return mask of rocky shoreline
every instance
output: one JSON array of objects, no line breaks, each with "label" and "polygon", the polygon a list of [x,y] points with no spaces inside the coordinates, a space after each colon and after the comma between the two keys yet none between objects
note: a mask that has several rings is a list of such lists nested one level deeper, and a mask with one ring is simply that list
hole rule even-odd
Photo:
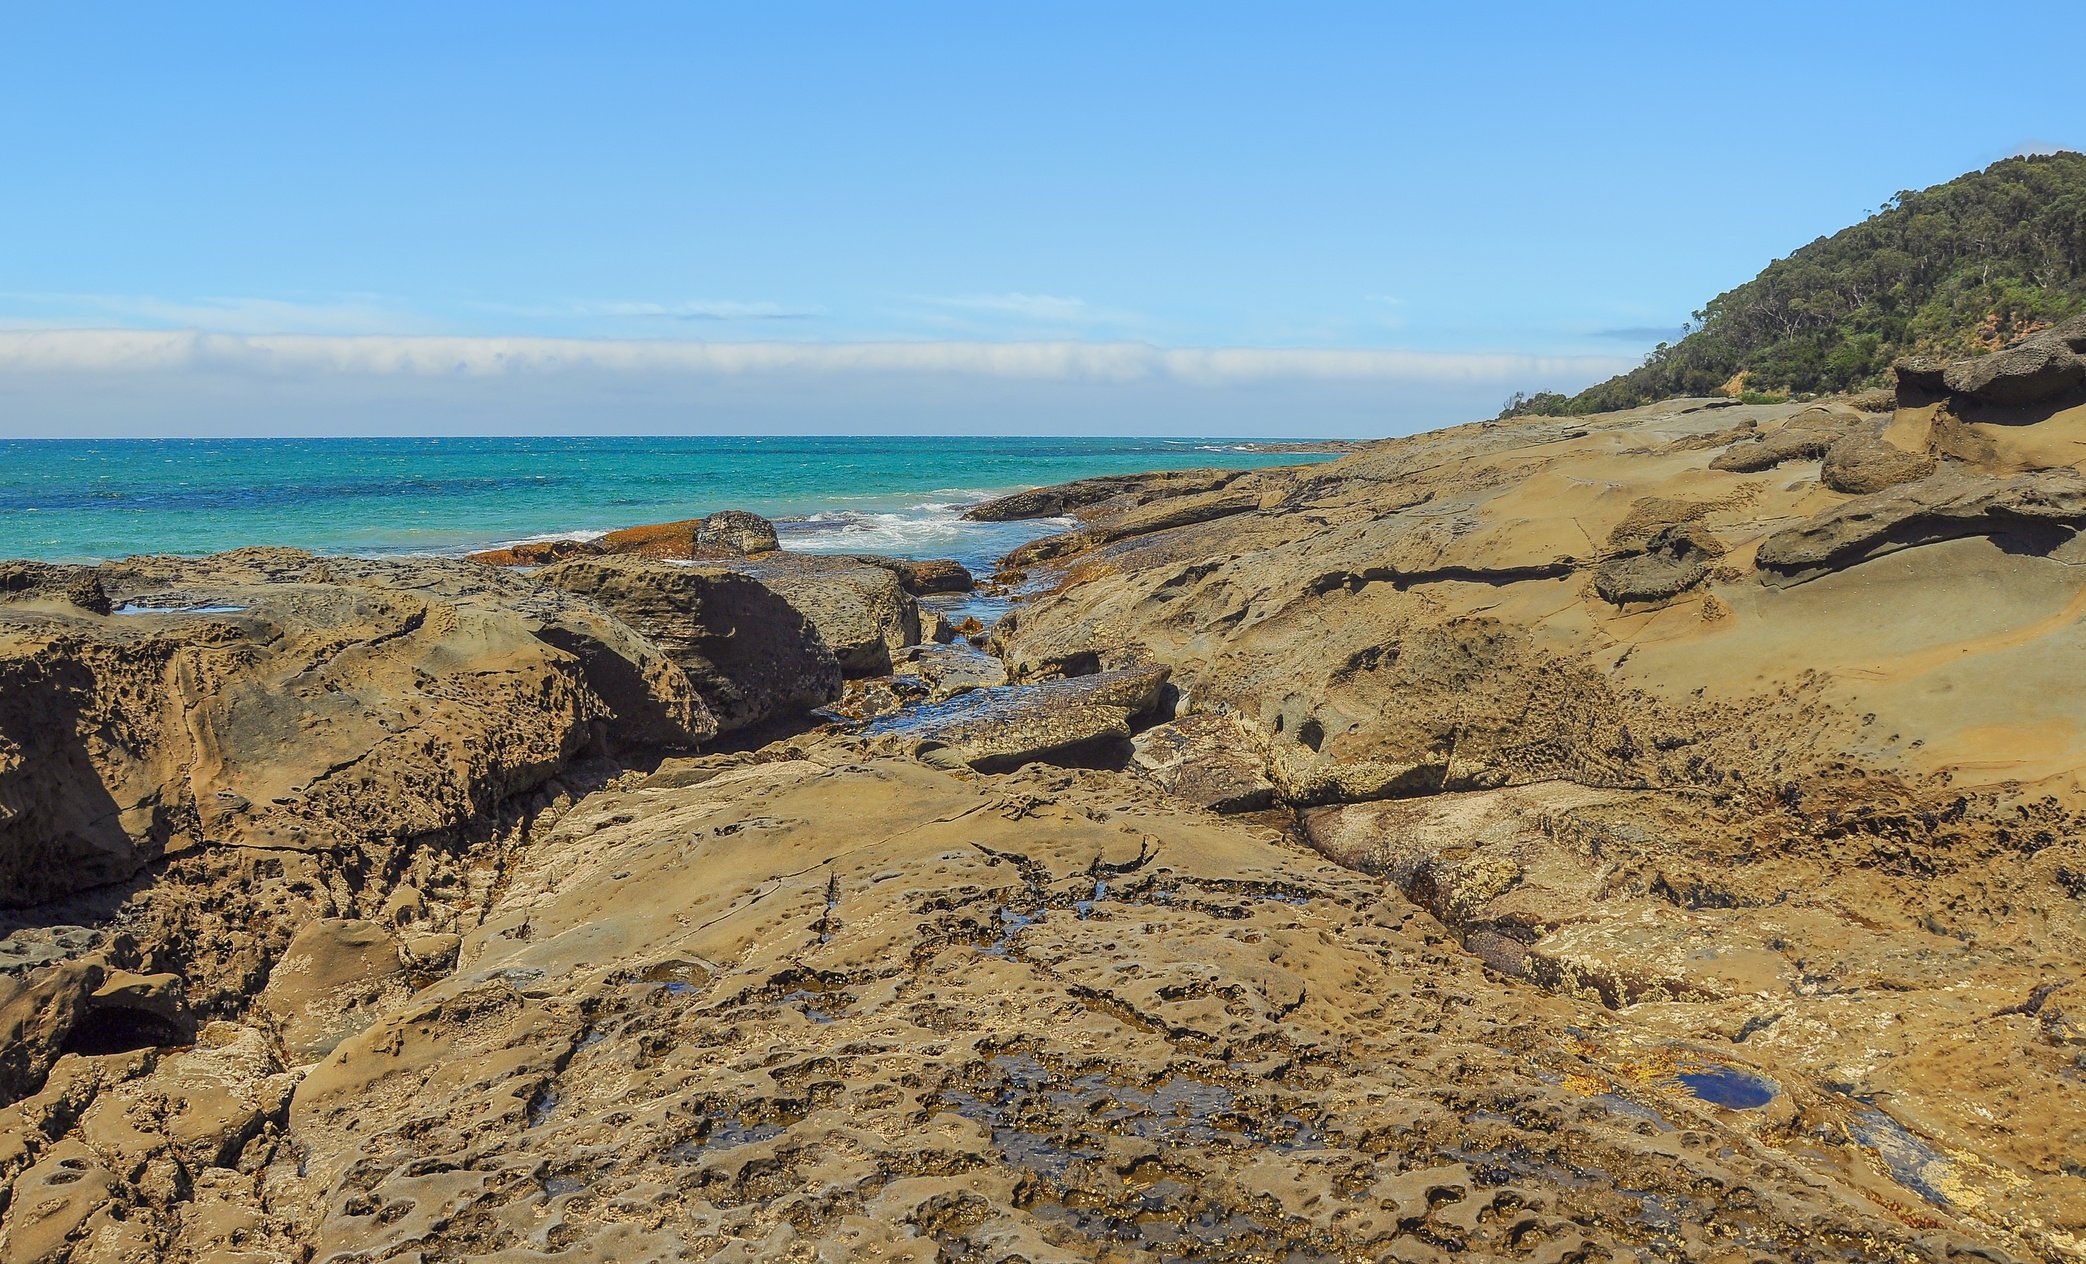
[{"label": "rocky shoreline", "polygon": [[464,559],[355,560],[271,549],[79,567],[0,563],[0,1260],[754,1259],[2075,1259],[2086,1249],[2086,786],[2084,573],[2075,563],[2086,490],[2086,328],[2066,326],[1977,362],[1903,365],[1893,407],[1682,400],[1605,416],[1489,422],[1368,445],[1325,465],[1108,477],[1018,494],[971,510],[980,521],[1069,516],[1074,527],[1017,550],[989,582],[1021,598],[997,626],[960,628],[942,611],[975,581],[961,566],[781,552],[761,519],[736,513]]}]

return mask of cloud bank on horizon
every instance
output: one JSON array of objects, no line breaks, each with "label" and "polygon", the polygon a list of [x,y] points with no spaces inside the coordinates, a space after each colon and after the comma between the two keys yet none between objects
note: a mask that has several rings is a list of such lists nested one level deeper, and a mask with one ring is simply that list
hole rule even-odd
[{"label": "cloud bank on horizon", "polygon": [[1294,347],[1165,347],[1143,342],[926,340],[865,342],[713,341],[516,336],[252,334],[166,329],[0,330],[0,404],[16,436],[157,434],[400,433],[823,430],[1345,435],[1382,433],[1405,417],[1412,425],[1468,419],[1521,382],[1593,381],[1628,366],[1624,358]]},{"label": "cloud bank on horizon", "polygon": [[[958,5],[416,4],[379,0],[362,6],[130,6],[117,23],[93,5],[14,5],[0,115],[9,196],[0,199],[0,435],[709,431],[1385,435],[1488,416],[1515,390],[1573,390],[1630,365],[1708,299],[1889,198],[2018,152],[2080,145],[2086,98],[2075,38],[2020,39],[2020,23],[1964,23],[1939,0],[1632,6],[1425,7],[1338,1],[1322,5]],[[1816,91],[1858,65],[1927,64],[1945,26],[1952,66],[2004,66],[2007,83],[2034,83],[1997,118],[1949,93],[1897,93],[1888,128],[1861,111],[1819,112]],[[1704,50],[1726,47],[1734,24],[1805,32],[1747,64],[1743,105],[1704,96]],[[2079,6],[2047,4],[2030,26],[2077,33]]]}]

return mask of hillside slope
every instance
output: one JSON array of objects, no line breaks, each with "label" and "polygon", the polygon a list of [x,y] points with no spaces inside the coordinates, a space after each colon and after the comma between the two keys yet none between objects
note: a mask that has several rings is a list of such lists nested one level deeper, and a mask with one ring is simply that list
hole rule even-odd
[{"label": "hillside slope", "polygon": [[1637,406],[1669,397],[1710,395],[1738,379],[1746,391],[1806,394],[1853,390],[1882,384],[1891,361],[1907,354],[1963,355],[1990,349],[2086,309],[2086,153],[2015,157],[1920,192],[1901,192],[1873,217],[1771,263],[1756,278],[1713,299],[1697,314],[1681,341],[1657,348],[1641,366],[1568,398],[1547,393],[1521,405],[1522,412],[1584,414]]}]

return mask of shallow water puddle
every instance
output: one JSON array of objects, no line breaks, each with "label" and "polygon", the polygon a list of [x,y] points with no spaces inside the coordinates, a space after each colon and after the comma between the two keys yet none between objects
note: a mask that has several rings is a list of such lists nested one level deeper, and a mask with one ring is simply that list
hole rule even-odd
[{"label": "shallow water puddle", "polygon": [[1678,1082],[1692,1095],[1711,1104],[1733,1110],[1749,1110],[1764,1107],[1776,1096],[1778,1089],[1772,1081],[1739,1068],[1720,1064],[1703,1064],[1677,1073]]},{"label": "shallow water puddle", "polygon": [[1032,913],[1018,913],[1008,906],[1000,906],[996,912],[1001,929],[997,938],[978,949],[983,954],[1004,957],[1010,953],[1013,936],[1043,919],[1046,911],[1040,908]]},{"label": "shallow water puddle", "polygon": [[1084,920],[1089,917],[1097,905],[1107,899],[1108,885],[1105,879],[1097,879],[1091,896],[1075,902],[1075,910],[1078,918]]},{"label": "shallow water puddle", "polygon": [[916,704],[872,720],[858,731],[865,737],[935,731],[960,723],[1006,722],[1049,702],[1055,696],[1079,691],[1077,679],[1020,685],[990,686],[973,689],[939,701]]},{"label": "shallow water puddle", "polygon": [[248,608],[240,605],[159,605],[135,603],[126,603],[113,609],[110,614],[119,616],[154,615],[225,615],[245,612]]},{"label": "shallow water puddle", "polygon": [[783,1134],[787,1128],[787,1123],[772,1121],[749,1123],[728,1115],[712,1120],[701,1137],[680,1142],[668,1148],[664,1153],[669,1162],[687,1163],[704,1156],[772,1139]]},{"label": "shallow water puddle", "polygon": [[1883,1111],[1872,1106],[1866,1106],[1852,1116],[1848,1129],[1856,1142],[1879,1157],[1894,1179],[1938,1207],[1949,1208],[1953,1201],[1945,1191],[1945,1185],[1953,1180],[1957,1164]]},{"label": "shallow water puddle", "polygon": [[697,963],[675,959],[655,963],[626,981],[629,985],[657,987],[668,995],[693,995],[707,984],[711,976],[707,968]]}]

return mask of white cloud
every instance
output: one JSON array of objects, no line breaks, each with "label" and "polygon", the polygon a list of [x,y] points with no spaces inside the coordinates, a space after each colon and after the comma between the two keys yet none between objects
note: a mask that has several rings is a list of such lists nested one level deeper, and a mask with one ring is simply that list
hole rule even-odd
[{"label": "white cloud", "polygon": [[700,299],[675,302],[623,301],[581,301],[562,307],[496,307],[492,309],[523,315],[684,320],[689,321],[792,320],[812,318],[823,314],[822,308],[796,307],[774,302]]},{"label": "white cloud", "polygon": [[1010,292],[995,294],[974,294],[947,296],[923,296],[918,300],[931,305],[959,312],[1059,325],[1133,325],[1143,323],[1144,318],[1136,313],[1094,305],[1081,298],[1037,293]]},{"label": "white cloud", "polygon": [[5,325],[18,328],[34,323],[47,327],[57,325],[77,327],[116,322],[186,329],[203,329],[236,334],[322,333],[335,335],[426,332],[434,327],[426,320],[391,305],[373,295],[346,295],[311,301],[248,297],[205,297],[177,300],[147,295],[127,295],[0,292],[0,301],[57,315],[4,318]]},{"label": "white cloud", "polygon": [[837,343],[582,339],[522,337],[248,335],[181,331],[51,329],[0,331],[0,374],[103,374],[142,371],[229,374],[270,377],[491,378],[556,375],[703,376],[794,375],[960,375],[1004,379],[1102,382],[1169,381],[1204,387],[1295,380],[1366,382],[1453,382],[1590,380],[1629,368],[1634,361],[1618,357],[1284,348],[1165,348],[1139,342],[1040,341],[1026,342],[942,341]]},{"label": "white cloud", "polygon": [[2018,157],[2047,156],[2076,151],[2070,146],[2041,140],[2029,139],[2020,144],[2007,156]]}]

